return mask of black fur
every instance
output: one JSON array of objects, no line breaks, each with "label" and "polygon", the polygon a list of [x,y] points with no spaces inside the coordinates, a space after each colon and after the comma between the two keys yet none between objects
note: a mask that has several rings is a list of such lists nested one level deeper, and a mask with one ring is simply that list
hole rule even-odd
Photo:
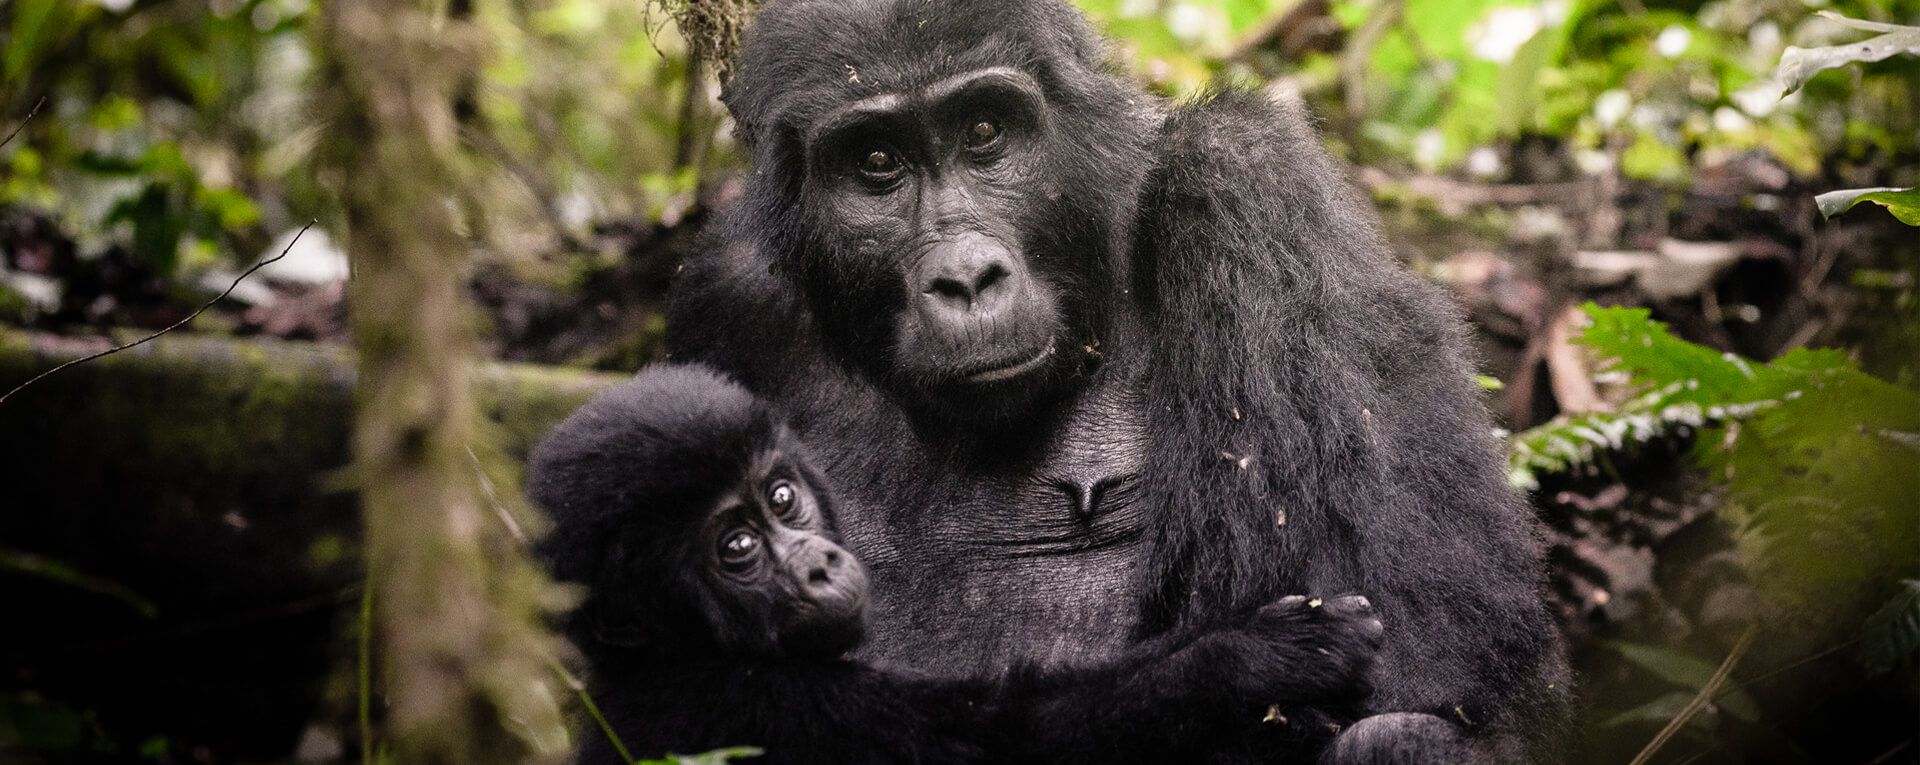
[{"label": "black fur", "polygon": [[[566,631],[591,663],[592,694],[633,754],[650,757],[748,744],[767,748],[769,762],[1108,762],[1133,758],[1188,759],[1206,751],[1255,755],[1271,747],[1308,751],[1324,742],[1358,694],[1354,679],[1364,673],[1383,629],[1364,599],[1284,599],[1236,620],[1234,629],[1159,637],[1117,661],[1069,672],[1028,666],[996,680],[942,679],[910,670],[891,671],[841,656],[862,634],[865,580],[857,560],[840,560],[833,572],[813,571],[834,603],[856,607],[823,609],[815,593],[783,584],[803,581],[813,561],[792,556],[834,546],[832,494],[790,431],[767,405],[731,382],[699,366],[661,366],[600,394],[554,430],[536,452],[529,469],[529,494],[555,522],[542,548],[557,578],[589,587]],[[713,544],[739,529],[740,518],[763,522],[767,572],[795,574],[742,579],[729,575]],[[774,484],[796,489],[787,514],[755,513],[756,495]],[[609,739],[590,727],[580,762],[619,762]],[[811,607],[814,618],[792,618],[795,609]]]},{"label": "black fur", "polygon": [[[841,485],[840,529],[874,574],[874,620],[859,656],[955,679],[997,678],[1022,665],[1054,671],[1138,660],[1158,640],[1230,626],[1238,615],[1293,593],[1360,593],[1374,601],[1388,630],[1364,708],[1371,714],[1334,745],[1332,761],[1416,761],[1466,750],[1482,761],[1549,759],[1569,690],[1565,664],[1544,607],[1528,512],[1505,482],[1492,429],[1471,381],[1459,311],[1395,262],[1380,242],[1371,211],[1332,167],[1300,110],[1234,90],[1170,108],[1108,71],[1100,44],[1076,11],[1056,0],[791,0],[769,3],[751,29],[728,101],[756,165],[745,194],[715,232],[710,253],[689,263],[673,298],[668,340],[675,357],[710,362],[785,406],[823,468]],[[1005,245],[1013,271],[1030,280],[1017,309],[978,318],[967,341],[922,342],[908,329],[926,309],[913,274],[957,238],[975,233]],[[978,72],[1006,70],[1036,82],[1045,113],[1002,158],[976,168],[951,159],[931,93]],[[817,124],[857,102],[887,104],[888,93],[904,95],[894,126],[868,140],[896,141],[915,172],[903,189],[848,187],[819,156]],[[968,388],[938,374],[942,365],[1024,351],[1039,332],[1059,351],[1037,370],[1013,381]],[[1079,720],[1097,717],[1098,698],[1063,698],[1088,705]],[[1325,680],[1296,667],[1303,688]]]},{"label": "black fur", "polygon": [[[737,582],[718,575],[712,549],[716,511],[772,478],[792,476],[811,505],[803,524],[831,538],[831,496],[789,430],[766,404],[725,378],[698,366],[662,366],[603,392],[556,428],[538,448],[529,466],[528,494],[555,522],[541,548],[556,578],[588,586],[586,601],[572,615],[566,632],[590,662],[593,696],[632,753],[643,758],[745,745],[767,746],[774,762],[973,762],[981,759],[984,686],[941,685],[888,676],[835,657],[859,639],[864,623],[859,609],[837,611],[827,631],[836,639],[795,644],[781,633],[784,622],[771,614],[805,598],[789,589],[737,592]],[[622,762],[608,738],[589,726],[578,762]],[[851,577],[858,599],[864,601],[865,578]]]}]

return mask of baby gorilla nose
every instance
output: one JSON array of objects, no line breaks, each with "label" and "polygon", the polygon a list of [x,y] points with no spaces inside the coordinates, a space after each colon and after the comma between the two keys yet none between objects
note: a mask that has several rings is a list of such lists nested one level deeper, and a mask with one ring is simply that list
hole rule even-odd
[{"label": "baby gorilla nose", "polygon": [[810,560],[805,563],[806,579],[806,588],[816,596],[837,597],[845,597],[850,583],[847,579],[845,568],[846,553],[836,547],[829,546],[824,549],[814,547],[808,551]]},{"label": "baby gorilla nose", "polygon": [[809,573],[809,583],[816,585],[823,585],[830,584],[833,578],[830,572],[839,567],[840,555],[838,551],[829,550],[822,557],[818,564],[813,567]]},{"label": "baby gorilla nose", "polygon": [[970,323],[995,320],[1012,304],[1019,291],[1018,265],[1007,248],[991,238],[978,234],[969,234],[938,247],[923,260],[916,273],[916,279],[922,298],[917,308],[929,323],[945,330],[956,330]]}]

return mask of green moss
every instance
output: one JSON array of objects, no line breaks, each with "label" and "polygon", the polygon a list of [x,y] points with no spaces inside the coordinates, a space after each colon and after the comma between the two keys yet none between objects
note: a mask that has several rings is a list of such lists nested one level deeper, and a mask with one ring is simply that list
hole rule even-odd
[{"label": "green moss", "polygon": [[[228,526],[269,515],[286,515],[308,540],[321,528],[347,529],[352,523],[351,497],[342,495],[340,475],[348,465],[354,375],[349,352],[339,348],[273,341],[245,341],[184,335],[172,336],[61,371],[0,404],[0,431],[28,454],[0,469],[24,494],[107,519],[116,512],[150,514],[154,522],[198,527],[213,522]],[[502,455],[502,483],[515,484],[519,462],[548,429],[599,390],[623,376],[528,365],[486,365],[479,371],[477,393],[489,423],[475,451]],[[0,381],[8,387],[67,360],[99,350],[97,343],[0,330]],[[304,541],[289,560],[308,559]]]}]

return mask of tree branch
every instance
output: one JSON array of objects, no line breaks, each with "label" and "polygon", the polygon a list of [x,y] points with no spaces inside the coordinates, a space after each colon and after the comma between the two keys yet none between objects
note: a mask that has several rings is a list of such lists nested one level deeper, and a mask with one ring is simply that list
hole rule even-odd
[{"label": "tree branch", "polygon": [[132,342],[63,363],[36,376],[18,385],[4,395],[0,395],[0,405],[4,403],[15,394],[49,376],[67,368],[144,344],[187,324],[226,297],[246,278],[265,266],[283,259],[300,239],[317,221],[310,220],[293,238],[280,254],[257,263],[241,274],[221,293],[184,318],[158,331]]},{"label": "tree branch", "polygon": [[4,148],[7,144],[11,142],[26,125],[36,115],[38,110],[45,102],[45,98],[43,95],[35,104],[26,116],[5,139],[0,140],[0,148]]}]

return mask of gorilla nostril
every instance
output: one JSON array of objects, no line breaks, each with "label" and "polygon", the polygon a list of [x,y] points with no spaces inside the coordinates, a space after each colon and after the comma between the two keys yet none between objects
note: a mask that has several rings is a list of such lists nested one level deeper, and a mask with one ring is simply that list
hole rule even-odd
[{"label": "gorilla nostril", "polygon": [[841,554],[837,551],[828,551],[825,555],[825,560],[828,567],[837,567],[841,561]]},{"label": "gorilla nostril", "polygon": [[934,279],[930,283],[924,293],[944,298],[949,301],[955,301],[965,305],[970,304],[973,296],[965,284],[958,280],[943,277]]},{"label": "gorilla nostril", "polygon": [[983,295],[990,289],[1004,280],[1009,274],[1008,268],[996,262],[988,265],[976,279],[973,294],[978,295]]},{"label": "gorilla nostril", "polygon": [[809,578],[810,583],[816,585],[824,585],[831,583],[831,577],[825,568],[815,568],[810,571]]}]

